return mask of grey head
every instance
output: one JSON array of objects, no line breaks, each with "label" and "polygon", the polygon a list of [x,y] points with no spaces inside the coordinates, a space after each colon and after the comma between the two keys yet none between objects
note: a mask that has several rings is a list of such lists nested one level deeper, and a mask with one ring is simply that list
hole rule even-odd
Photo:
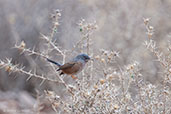
[{"label": "grey head", "polygon": [[88,62],[90,59],[90,57],[86,54],[80,54],[74,58],[74,61],[83,60],[84,62]]}]

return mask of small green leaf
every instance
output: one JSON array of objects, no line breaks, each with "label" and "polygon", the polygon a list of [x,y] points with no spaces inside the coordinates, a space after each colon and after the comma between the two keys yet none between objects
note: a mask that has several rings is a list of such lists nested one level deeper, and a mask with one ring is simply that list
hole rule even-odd
[{"label": "small green leaf", "polygon": [[80,32],[82,32],[82,30],[84,29],[80,28]]},{"label": "small green leaf", "polygon": [[134,78],[133,74],[132,76],[131,74],[131,78]]},{"label": "small green leaf", "polygon": [[55,34],[57,31],[56,27],[54,30]]}]

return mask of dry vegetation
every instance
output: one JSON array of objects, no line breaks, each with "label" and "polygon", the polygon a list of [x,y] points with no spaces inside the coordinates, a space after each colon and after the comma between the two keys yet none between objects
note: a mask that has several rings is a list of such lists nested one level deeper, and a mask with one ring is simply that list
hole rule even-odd
[{"label": "dry vegetation", "polygon": [[[18,85],[24,87],[22,88],[13,90],[7,89],[8,91],[1,89],[0,96],[0,113],[8,114],[21,113],[53,114],[57,113],[68,114],[111,114],[115,113],[124,114],[171,114],[171,67],[171,44],[170,40],[161,40],[157,37],[164,35],[157,26],[153,27],[155,19],[147,18],[138,13],[136,17],[131,17],[133,10],[137,9],[137,4],[132,0],[129,2],[116,2],[108,1],[112,4],[103,4],[106,6],[103,11],[107,10],[109,20],[105,19],[106,13],[102,19],[100,18],[95,20],[91,18],[87,19],[80,18],[75,27],[77,33],[73,33],[77,38],[64,39],[56,38],[61,33],[65,34],[61,38],[71,35],[69,31],[61,31],[62,21],[62,10],[54,10],[50,17],[51,24],[51,29],[49,33],[40,32],[39,42],[39,46],[34,47],[26,43],[29,41],[20,40],[15,43],[11,50],[16,50],[15,53],[17,53],[20,59],[26,58],[27,64],[23,63],[21,60],[17,61],[16,57],[6,57],[0,60],[0,67],[2,72],[8,72],[7,77],[13,78],[4,81],[11,80],[15,81],[18,80],[23,83]],[[78,79],[75,80],[66,75],[60,76],[56,66],[46,61],[46,58],[50,58],[61,63],[64,63],[79,53],[86,53],[94,59],[87,64],[85,69],[81,73],[77,75]],[[100,4],[89,1],[84,3],[90,7],[93,5],[100,11],[102,11]],[[114,29],[109,25],[112,19],[117,22],[122,21],[126,23],[120,22],[116,29]],[[147,1],[142,3],[140,8],[150,3],[151,11],[153,12],[153,4]],[[113,12],[116,13],[109,12],[111,7],[116,6],[122,9]],[[123,9],[129,8],[132,4],[134,8],[127,11]],[[143,27],[143,29],[138,30],[137,23]],[[7,83],[12,86],[18,82],[14,83]],[[142,13],[142,9],[135,12]],[[163,1],[164,6],[166,2],[171,3],[168,1]],[[109,21],[110,22],[105,24],[104,20]],[[111,23],[111,25],[116,27],[115,23]],[[104,27],[110,27],[107,29],[101,29]],[[165,42],[163,46],[160,42]],[[122,40],[123,40],[119,45],[118,42]],[[169,32],[170,28],[166,27]],[[166,31],[166,35],[170,35]],[[104,37],[102,41],[100,37]],[[97,35],[98,38],[93,38]],[[109,38],[114,36],[116,38]],[[169,26],[170,22],[167,21]],[[160,2],[156,2],[157,5]],[[120,18],[119,15],[123,15]],[[124,21],[125,18],[128,21]],[[162,20],[161,23],[165,23]],[[148,15],[146,16],[153,17]]]}]

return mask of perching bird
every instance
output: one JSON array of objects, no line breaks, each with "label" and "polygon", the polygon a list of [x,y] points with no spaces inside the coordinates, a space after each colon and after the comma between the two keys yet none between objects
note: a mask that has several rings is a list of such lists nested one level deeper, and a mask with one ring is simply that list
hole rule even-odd
[{"label": "perching bird", "polygon": [[76,74],[80,72],[81,72],[85,65],[90,59],[90,57],[86,54],[80,54],[77,56],[72,60],[62,65],[54,61],[47,58],[47,62],[48,61],[58,66],[60,68],[56,71],[60,71],[61,69],[62,73],[61,71],[60,75],[65,74],[72,75],[70,76],[74,79],[77,79],[77,77],[73,76]]}]

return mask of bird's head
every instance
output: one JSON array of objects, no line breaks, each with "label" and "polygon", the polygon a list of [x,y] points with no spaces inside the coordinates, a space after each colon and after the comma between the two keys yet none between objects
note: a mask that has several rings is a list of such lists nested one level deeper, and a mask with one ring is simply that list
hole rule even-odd
[{"label": "bird's head", "polygon": [[79,59],[86,61],[84,62],[88,62],[90,59],[90,58],[87,54],[80,54],[75,58],[77,59],[81,60]]}]

